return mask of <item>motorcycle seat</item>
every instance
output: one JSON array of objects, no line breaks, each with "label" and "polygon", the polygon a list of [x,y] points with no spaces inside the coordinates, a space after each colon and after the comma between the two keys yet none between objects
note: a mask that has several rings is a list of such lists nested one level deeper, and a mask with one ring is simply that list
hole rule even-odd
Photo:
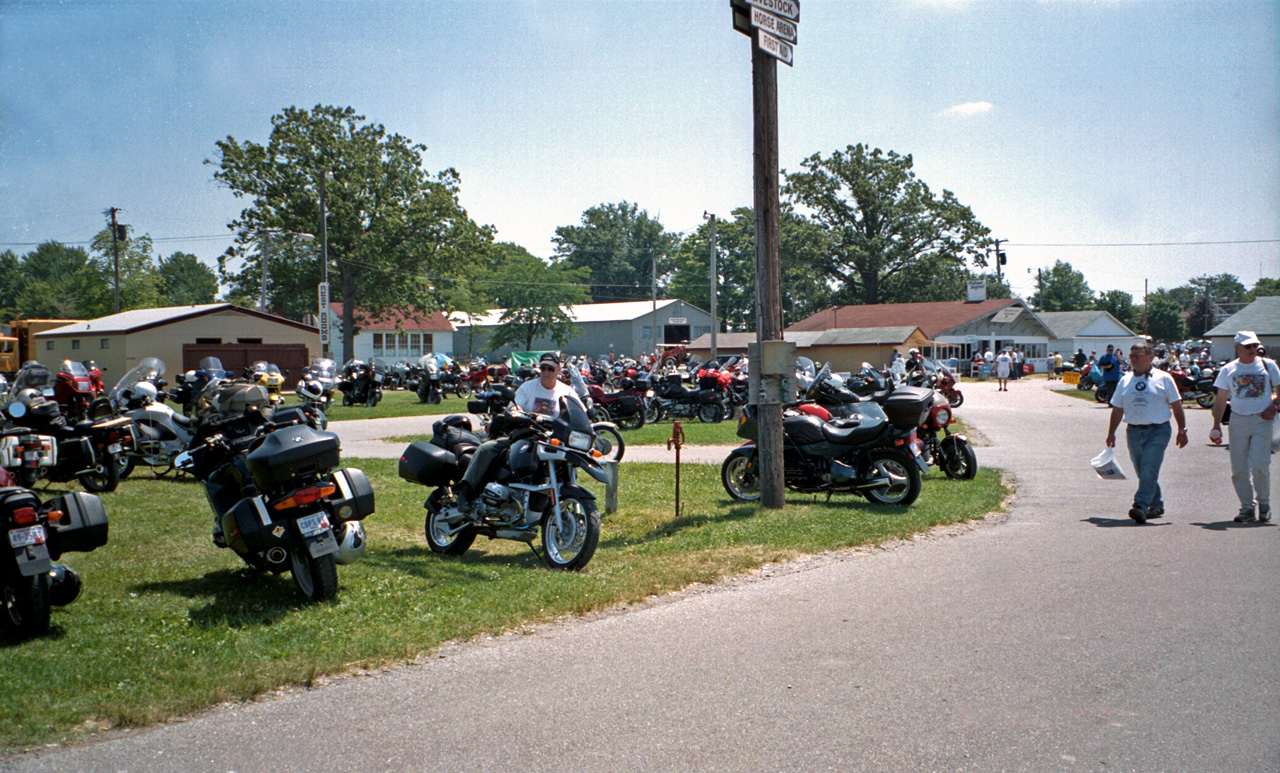
[{"label": "motorcycle seat", "polygon": [[190,428],[193,424],[193,420],[189,417],[184,416],[176,413],[172,415],[173,422],[179,426],[185,428]]},{"label": "motorcycle seat", "polygon": [[822,431],[827,442],[837,445],[858,445],[871,441],[880,435],[885,424],[883,420],[876,419],[859,421],[855,419],[844,419],[837,424],[827,423],[822,423]]}]

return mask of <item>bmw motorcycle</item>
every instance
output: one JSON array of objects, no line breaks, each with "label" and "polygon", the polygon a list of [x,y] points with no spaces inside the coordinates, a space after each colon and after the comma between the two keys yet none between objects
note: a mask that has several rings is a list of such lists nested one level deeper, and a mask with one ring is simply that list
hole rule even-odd
[{"label": "bmw motorcycle", "polygon": [[591,422],[578,403],[562,398],[557,419],[516,411],[508,412],[494,422],[490,430],[507,435],[510,445],[488,470],[483,490],[465,507],[460,506],[452,487],[461,481],[482,439],[461,427],[466,417],[448,417],[435,423],[431,441],[410,444],[400,458],[398,473],[403,480],[434,489],[426,500],[425,537],[432,552],[447,555],[462,555],[478,536],[521,541],[533,545],[540,533],[544,560],[554,569],[577,571],[585,567],[597,548],[600,532],[600,516],[593,493],[575,482],[579,469],[604,484],[609,475],[600,463]]},{"label": "bmw motorcycle", "polygon": [[195,435],[197,424],[194,420],[178,413],[158,400],[159,392],[154,384],[162,379],[166,369],[165,363],[157,358],[145,358],[119,381],[109,394],[110,400],[120,414],[134,421],[136,429],[136,443],[121,461],[120,478],[127,478],[138,465],[150,466],[160,476],[173,470],[176,457],[186,449]]},{"label": "bmw motorcycle", "polygon": [[4,604],[0,618],[0,630],[10,639],[22,639],[44,635],[49,629],[52,606],[66,606],[78,598],[82,585],[79,575],[69,567],[54,562],[67,552],[89,552],[107,543],[108,519],[100,500],[92,494],[76,492],[43,503],[33,490],[13,485],[13,480],[0,469],[0,531],[10,547],[0,557],[0,600]]},{"label": "bmw motorcycle", "polygon": [[355,562],[364,554],[365,535],[361,521],[374,512],[374,493],[363,471],[352,468],[339,469],[340,444],[337,436],[302,424],[279,425],[251,413],[203,427],[189,450],[178,456],[176,466],[194,475],[203,485],[215,518],[213,539],[216,546],[233,550],[252,569],[277,573],[289,571],[298,590],[311,601],[331,600],[338,591],[337,565]]}]

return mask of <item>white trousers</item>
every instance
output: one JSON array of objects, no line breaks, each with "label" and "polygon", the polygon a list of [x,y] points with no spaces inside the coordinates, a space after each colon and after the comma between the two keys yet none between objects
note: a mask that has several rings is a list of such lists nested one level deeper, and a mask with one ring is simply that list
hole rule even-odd
[{"label": "white trousers", "polygon": [[1260,510],[1269,509],[1271,445],[1272,441],[1273,421],[1265,421],[1258,415],[1241,415],[1233,412],[1228,427],[1229,450],[1232,469],[1232,481],[1242,510],[1253,511],[1255,499]]}]

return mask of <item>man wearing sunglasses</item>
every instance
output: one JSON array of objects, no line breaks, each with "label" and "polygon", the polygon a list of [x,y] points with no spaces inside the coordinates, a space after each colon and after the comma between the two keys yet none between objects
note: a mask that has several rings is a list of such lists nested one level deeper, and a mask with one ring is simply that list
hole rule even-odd
[{"label": "man wearing sunglasses", "polygon": [[[557,354],[548,352],[542,355],[539,362],[539,377],[525,382],[517,390],[514,398],[516,407],[525,412],[557,418],[560,412],[559,402],[561,397],[577,402],[585,410],[581,400],[572,388],[558,380],[560,360]],[[464,511],[469,510],[482,488],[484,478],[493,461],[500,457],[510,446],[512,441],[509,436],[487,441],[478,447],[461,482],[455,489],[456,507]]]},{"label": "man wearing sunglasses", "polygon": [[[1270,521],[1271,517],[1269,498],[1272,425],[1276,412],[1277,392],[1280,388],[1280,371],[1274,361],[1258,355],[1261,344],[1254,332],[1245,330],[1237,332],[1234,341],[1237,358],[1223,367],[1213,383],[1217,391],[1213,408],[1213,425],[1210,435],[1211,442],[1221,442],[1221,421],[1229,398],[1231,406],[1231,418],[1228,437],[1232,472],[1232,482],[1240,502],[1239,514],[1233,519],[1237,522]],[[1258,513],[1255,518],[1255,499]]]}]

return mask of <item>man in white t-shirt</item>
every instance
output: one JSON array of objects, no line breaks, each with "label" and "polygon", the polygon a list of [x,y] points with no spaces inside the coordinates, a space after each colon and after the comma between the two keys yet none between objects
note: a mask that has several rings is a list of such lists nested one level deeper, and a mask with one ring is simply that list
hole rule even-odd
[{"label": "man in white t-shirt", "polygon": [[1008,350],[1004,349],[995,359],[996,369],[996,374],[998,381],[998,391],[1008,391],[1008,381],[1013,359]]},{"label": "man in white t-shirt", "polygon": [[1116,444],[1116,431],[1122,420],[1127,423],[1126,438],[1129,454],[1139,481],[1128,516],[1139,524],[1164,515],[1164,504],[1158,480],[1160,470],[1171,434],[1170,417],[1175,418],[1178,428],[1175,442],[1178,448],[1184,448],[1188,443],[1184,412],[1176,383],[1167,372],[1153,368],[1154,350],[1148,343],[1131,347],[1132,372],[1123,375],[1110,400],[1112,408],[1106,446],[1113,449]]},{"label": "man in white t-shirt", "polygon": [[1274,361],[1257,355],[1261,343],[1253,331],[1238,331],[1234,340],[1237,359],[1227,364],[1219,371],[1214,383],[1216,390],[1210,439],[1215,443],[1221,442],[1221,422],[1228,399],[1231,406],[1229,436],[1232,482],[1240,502],[1240,510],[1234,520],[1241,523],[1254,522],[1255,497],[1258,510],[1256,519],[1267,523],[1271,517],[1269,498],[1272,424],[1276,414],[1277,391],[1280,387],[1280,371]]}]

